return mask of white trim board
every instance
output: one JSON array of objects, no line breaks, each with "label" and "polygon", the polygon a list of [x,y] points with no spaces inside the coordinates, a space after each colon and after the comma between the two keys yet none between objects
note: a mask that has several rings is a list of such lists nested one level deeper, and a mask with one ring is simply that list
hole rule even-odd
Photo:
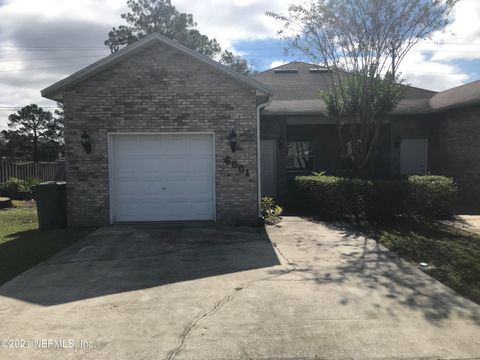
[{"label": "white trim board", "polygon": [[[262,143],[266,144],[269,143],[273,151],[272,156],[273,157],[272,162],[272,174],[273,185],[272,194],[268,194],[274,197],[274,199],[277,195],[277,163],[276,165],[277,159],[277,141],[275,140],[261,140],[261,145]],[[262,192],[262,197],[265,196],[269,196],[263,193],[263,190]],[[262,173],[263,175],[263,170]],[[262,183],[263,185],[263,180]]]}]

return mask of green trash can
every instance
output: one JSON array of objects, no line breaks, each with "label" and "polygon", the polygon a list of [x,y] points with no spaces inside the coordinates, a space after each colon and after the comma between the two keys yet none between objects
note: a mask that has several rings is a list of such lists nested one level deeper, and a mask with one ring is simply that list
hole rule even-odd
[{"label": "green trash can", "polygon": [[51,229],[64,228],[67,226],[66,211],[66,182],[53,182],[47,182],[41,183],[32,187],[32,194],[33,198],[36,202],[39,226],[40,229]]}]

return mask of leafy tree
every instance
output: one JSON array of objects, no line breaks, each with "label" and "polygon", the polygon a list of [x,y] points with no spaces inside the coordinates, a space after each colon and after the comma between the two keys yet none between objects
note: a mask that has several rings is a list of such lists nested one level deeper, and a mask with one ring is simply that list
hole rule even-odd
[{"label": "leafy tree", "polygon": [[109,46],[113,54],[123,46],[128,45],[138,40],[151,33],[157,32],[171,39],[177,40],[186,46],[207,56],[212,57],[219,54],[221,49],[218,43],[215,39],[210,39],[195,29],[197,24],[194,22],[192,14],[182,13],[177,10],[170,0],[128,0],[127,4],[131,11],[120,16],[130,25],[121,25],[117,28],[114,27],[109,33],[109,38],[105,41],[105,45]]},{"label": "leafy tree", "polygon": [[279,33],[287,40],[290,47],[301,51],[311,62],[329,70],[329,90],[321,95],[326,102],[328,115],[336,120],[342,158],[351,160],[353,170],[358,171],[365,169],[376,147],[381,125],[400,100],[405,88],[399,84],[400,80],[397,74],[398,67],[413,46],[423,39],[430,38],[434,32],[443,30],[448,23],[450,13],[458,0],[312,0],[308,5],[290,5],[287,16],[268,11],[267,15],[281,21],[283,26]]},{"label": "leafy tree", "polygon": [[11,158],[12,156],[11,152],[11,148],[9,147],[8,140],[7,135],[8,137],[8,131],[3,129],[0,133],[0,159]]},{"label": "leafy tree", "polygon": [[31,158],[31,141],[29,137],[25,135],[20,134],[16,131],[12,130],[3,130],[0,134],[1,139],[0,143],[2,144],[0,147],[0,157],[13,158],[15,159],[20,158],[26,158],[27,154]]},{"label": "leafy tree", "polygon": [[47,126],[47,130],[45,133],[45,137],[61,145],[65,144],[64,143],[64,107],[62,103],[57,103],[57,109],[55,109],[51,122]]},{"label": "leafy tree", "polygon": [[53,117],[51,112],[42,110],[42,108],[35,104],[31,104],[24,107],[15,113],[10,115],[8,125],[12,130],[4,132],[4,135],[7,139],[9,145],[16,145],[21,149],[27,148],[31,150],[33,161],[37,162],[39,159],[39,143],[50,139],[53,125]]},{"label": "leafy tree", "polygon": [[116,52],[122,47],[131,44],[149,34],[156,32],[166,36],[167,38],[176,40],[188,47],[206,56],[214,58],[220,56],[220,62],[245,75],[252,75],[252,67],[248,64],[247,60],[241,58],[228,51],[221,53],[221,48],[216,39],[211,39],[194,28],[198,25],[194,22],[192,14],[184,13],[179,12],[171,2],[171,0],[128,0],[127,2],[130,12],[120,15],[128,24],[112,28],[105,43],[110,49],[112,53]]},{"label": "leafy tree", "polygon": [[58,159],[59,156],[63,156],[64,150],[64,111],[63,104],[57,102],[57,109],[55,109],[51,122],[47,125],[47,129],[44,134],[39,144],[39,158],[45,161],[52,161]]},{"label": "leafy tree", "polygon": [[254,68],[253,64],[248,62],[248,60],[239,56],[234,55],[231,51],[225,50],[221,55],[220,62],[238,72],[243,74],[247,76],[255,74],[257,72]]}]

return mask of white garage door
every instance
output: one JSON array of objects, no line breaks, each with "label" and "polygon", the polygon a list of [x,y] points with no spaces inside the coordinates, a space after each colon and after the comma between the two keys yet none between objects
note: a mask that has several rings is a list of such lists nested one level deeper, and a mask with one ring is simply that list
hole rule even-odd
[{"label": "white garage door", "polygon": [[112,212],[113,221],[162,221],[195,220],[214,220],[214,174],[213,151],[213,135],[205,134],[163,134],[161,135],[112,135],[111,140],[111,158]]}]

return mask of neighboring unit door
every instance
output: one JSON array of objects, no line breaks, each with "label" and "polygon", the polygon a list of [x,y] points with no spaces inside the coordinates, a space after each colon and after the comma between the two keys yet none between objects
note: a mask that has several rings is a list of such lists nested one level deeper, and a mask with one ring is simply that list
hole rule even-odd
[{"label": "neighboring unit door", "polygon": [[401,170],[400,168],[402,174],[423,174],[427,173],[428,169],[428,139],[402,139],[401,144],[400,154]]},{"label": "neighboring unit door", "polygon": [[150,135],[111,135],[111,143],[110,170],[112,215],[113,221],[121,222],[138,221],[167,221],[214,220],[214,157],[213,134],[152,134]]},{"label": "neighboring unit door", "polygon": [[275,140],[261,140],[261,150],[260,154],[261,160],[261,192],[262,196],[276,196],[276,188],[275,159]]}]

